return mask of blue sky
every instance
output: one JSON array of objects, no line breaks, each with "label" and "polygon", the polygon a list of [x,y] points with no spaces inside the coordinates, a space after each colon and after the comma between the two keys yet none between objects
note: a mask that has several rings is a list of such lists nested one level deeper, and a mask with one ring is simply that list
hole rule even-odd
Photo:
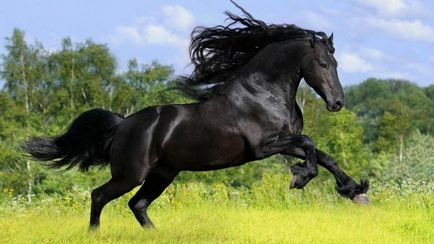
[{"label": "blue sky", "polygon": [[[15,0],[3,2],[0,11],[0,53],[4,54],[5,38],[11,35],[13,28],[17,27],[25,31],[27,41],[33,44],[35,40],[41,41],[46,49],[53,50],[60,48],[61,39],[68,35],[75,41],[83,41],[89,38],[99,43],[106,43],[117,59],[119,70],[124,69],[128,59],[135,57],[140,61],[147,63],[157,59],[164,64],[173,65],[177,74],[189,73],[187,48],[191,29],[197,25],[212,26],[222,24],[225,18],[223,13],[226,9],[236,13],[240,12],[227,0],[190,1],[184,0],[127,0],[123,1],[105,0]],[[333,32],[335,37],[336,57],[339,63],[339,74],[343,85],[356,84],[369,77],[406,79],[424,86],[434,84],[434,1],[422,0],[325,0],[321,1],[307,0],[282,0],[264,1],[238,0],[238,3],[258,18],[268,23],[282,23],[295,24],[301,27],[329,33]]]}]

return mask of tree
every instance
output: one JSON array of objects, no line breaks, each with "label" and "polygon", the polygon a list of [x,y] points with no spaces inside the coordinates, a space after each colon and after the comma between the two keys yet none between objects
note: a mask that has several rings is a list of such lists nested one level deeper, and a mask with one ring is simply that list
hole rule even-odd
[{"label": "tree", "polygon": [[410,120],[410,113],[406,107],[402,105],[399,100],[394,100],[390,105],[387,111],[386,110],[380,120],[379,127],[379,138],[376,147],[378,151],[382,151],[391,153],[398,154],[399,161],[402,162],[404,154],[404,146],[405,140],[407,136],[411,131],[412,127]]},{"label": "tree", "polygon": [[[28,46],[24,39],[24,32],[18,29],[14,29],[12,36],[13,37],[7,38],[6,50],[9,53],[3,57],[4,61],[3,64],[4,68],[2,72],[2,78],[6,81],[5,90],[7,91],[18,106],[24,109],[26,116],[21,124],[24,128],[28,128],[28,122],[31,116],[31,113],[34,112],[37,107],[38,102],[37,100],[38,96],[36,96],[38,87],[40,87],[40,83],[45,77],[43,61],[44,57],[42,45]],[[31,202],[33,183],[32,168],[30,160],[25,160],[26,167],[28,175],[28,189],[27,193],[28,201]]]},{"label": "tree", "polygon": [[424,135],[417,130],[410,134],[405,145],[405,154],[402,161],[397,161],[392,159],[387,163],[386,168],[383,170],[385,179],[391,179],[400,181],[403,180],[411,179],[417,182],[425,181],[426,182],[433,181],[434,169],[434,138],[429,135]]},{"label": "tree", "polygon": [[[430,98],[430,88],[421,88],[410,82],[403,80],[383,80],[371,78],[358,85],[352,86],[346,88],[346,103],[348,108],[356,113],[361,120],[365,131],[364,136],[365,143],[370,144],[374,150],[378,150],[382,143],[386,142],[384,136],[379,135],[385,126],[385,119],[391,119],[390,115],[398,118],[402,116],[401,112],[405,110],[406,118],[411,118],[412,129],[418,129],[423,133],[428,133],[434,136],[434,104]],[[397,100],[400,104],[398,106],[403,108],[392,109]],[[376,143],[382,137],[380,144]],[[386,111],[390,113],[385,115]],[[403,145],[401,142],[397,145]]]},{"label": "tree", "polygon": [[[170,77],[173,73],[173,67],[162,65],[155,61],[148,65],[138,63],[136,59],[131,59],[128,64],[128,70],[119,77],[120,81],[116,90],[116,94],[114,96],[117,104],[122,104],[122,112],[129,114],[140,109],[148,106],[178,102],[182,102],[182,96],[173,90],[167,89],[170,85]],[[126,108],[125,104],[131,105]]]},{"label": "tree", "polygon": [[68,100],[69,109],[74,110],[76,106],[76,97],[78,93],[76,84],[78,80],[77,79],[76,74],[79,73],[78,69],[80,57],[78,52],[74,48],[71,39],[68,37],[62,40],[62,47],[60,51],[52,53],[49,58],[50,71],[58,87],[54,88],[58,91],[64,89],[65,89],[67,95],[64,98]]},{"label": "tree", "polygon": [[434,101],[434,85],[431,85],[425,88],[426,97],[427,96],[433,103]]}]

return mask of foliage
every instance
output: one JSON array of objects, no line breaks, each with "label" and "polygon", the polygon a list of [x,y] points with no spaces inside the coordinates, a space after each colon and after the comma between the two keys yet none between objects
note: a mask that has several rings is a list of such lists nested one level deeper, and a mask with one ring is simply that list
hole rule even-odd
[{"label": "foliage", "polygon": [[386,160],[385,170],[382,177],[389,179],[394,179],[399,184],[408,180],[418,182],[424,183],[432,181],[432,177],[434,174],[434,138],[428,135],[421,134],[419,131],[415,131],[410,136],[407,143],[404,148],[405,155],[403,160],[398,160],[398,157],[392,157]]},{"label": "foliage", "polygon": [[348,108],[356,113],[361,118],[365,133],[364,135],[366,143],[374,143],[380,136],[380,127],[381,119],[385,112],[396,112],[390,110],[398,110],[396,116],[401,117],[398,119],[410,120],[411,124],[414,129],[419,129],[422,133],[434,136],[434,102],[432,94],[433,87],[422,88],[408,81],[400,80],[383,80],[371,78],[358,85],[350,86],[345,89],[346,95],[346,103]]}]

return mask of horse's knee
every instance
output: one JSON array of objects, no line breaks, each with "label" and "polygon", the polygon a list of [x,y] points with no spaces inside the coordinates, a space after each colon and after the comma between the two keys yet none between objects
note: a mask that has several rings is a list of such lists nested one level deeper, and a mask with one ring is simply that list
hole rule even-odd
[{"label": "horse's knee", "polygon": [[104,204],[102,193],[100,190],[101,189],[96,188],[98,189],[94,189],[91,193],[91,197],[92,205],[95,206],[100,206]]},{"label": "horse's knee", "polygon": [[126,184],[128,185],[127,187],[132,189],[138,186],[142,185],[142,184],[144,181],[144,177],[134,177],[130,179],[129,180]]},{"label": "horse's knee", "polygon": [[312,139],[306,135],[300,135],[301,142],[301,146],[304,148],[310,149],[314,149],[315,147],[315,145]]},{"label": "horse's knee", "polygon": [[318,175],[318,171],[317,167],[312,167],[309,172],[309,177],[313,178],[317,176]]},{"label": "horse's knee", "polygon": [[149,205],[146,199],[141,199],[138,201],[133,198],[128,202],[128,204],[129,208],[134,212],[146,210]]}]

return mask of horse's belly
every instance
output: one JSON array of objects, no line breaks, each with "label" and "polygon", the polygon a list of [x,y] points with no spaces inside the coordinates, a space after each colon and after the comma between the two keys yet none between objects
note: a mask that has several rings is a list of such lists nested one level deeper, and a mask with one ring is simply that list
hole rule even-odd
[{"label": "horse's belly", "polygon": [[243,138],[238,136],[198,138],[193,137],[195,136],[190,136],[190,138],[185,137],[183,141],[170,143],[165,146],[162,156],[164,163],[170,164],[171,167],[181,170],[201,171],[218,169],[241,165],[241,164],[245,163],[245,147]]}]

